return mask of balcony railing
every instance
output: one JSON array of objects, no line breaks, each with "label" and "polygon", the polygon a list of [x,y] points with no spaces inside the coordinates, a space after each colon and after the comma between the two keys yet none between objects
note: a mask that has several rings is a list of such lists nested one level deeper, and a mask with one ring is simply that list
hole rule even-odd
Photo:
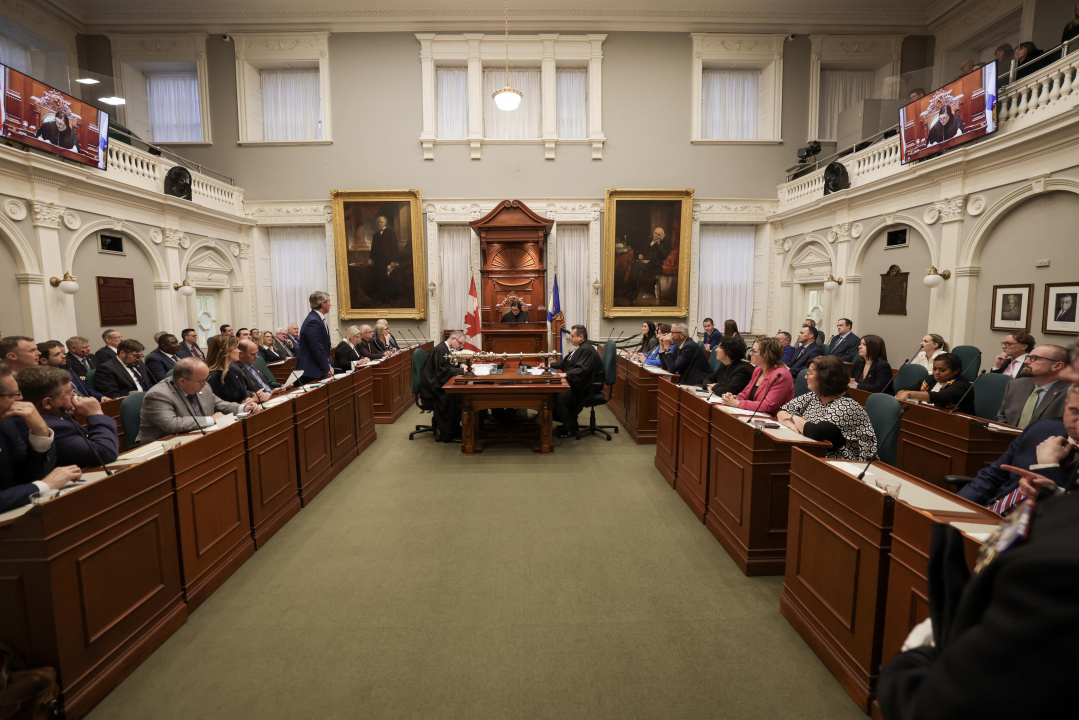
[{"label": "balcony railing", "polygon": [[[997,97],[998,119],[997,136],[1008,134],[1071,111],[1079,105],[1079,51],[1060,60],[1029,77],[1018,80],[1001,89]],[[894,136],[838,160],[847,168],[851,189],[906,171],[910,166],[901,165],[899,136]],[[779,212],[810,205],[824,197],[824,168],[778,186]]]},{"label": "balcony railing", "polygon": [[[164,180],[169,170],[177,164],[160,156],[153,155],[121,142],[111,142],[108,147],[108,159],[107,176],[120,182],[163,194]],[[192,170],[192,202],[208,208],[242,215],[244,191],[240,188],[220,181]]]}]

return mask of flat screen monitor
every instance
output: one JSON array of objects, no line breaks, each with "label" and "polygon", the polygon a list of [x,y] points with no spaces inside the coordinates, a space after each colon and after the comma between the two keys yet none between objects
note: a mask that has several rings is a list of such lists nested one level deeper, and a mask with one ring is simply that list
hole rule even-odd
[{"label": "flat screen monitor", "polygon": [[903,164],[927,158],[954,147],[995,132],[996,125],[992,114],[997,94],[997,62],[993,61],[901,108],[899,112],[900,140],[902,147],[901,160]]},{"label": "flat screen monitor", "polygon": [[0,136],[56,155],[104,170],[107,164],[107,153],[109,114],[11,68],[0,65],[0,89],[3,95],[3,102],[0,106]]}]

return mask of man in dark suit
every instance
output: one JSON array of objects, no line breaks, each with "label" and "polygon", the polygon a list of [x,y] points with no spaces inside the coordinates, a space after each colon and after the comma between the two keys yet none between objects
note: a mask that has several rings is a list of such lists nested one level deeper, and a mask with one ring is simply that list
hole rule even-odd
[{"label": "man in dark suit", "polygon": [[177,362],[172,376],[151,388],[144,398],[140,419],[140,429],[136,439],[139,444],[155,441],[165,436],[195,431],[202,427],[212,426],[226,414],[236,414],[242,410],[252,413],[258,412],[260,408],[256,402],[250,401],[243,405],[226,401],[216,396],[207,384],[209,370],[204,361],[196,358],[184,358]]},{"label": "man in dark suit", "polygon": [[287,334],[288,338],[293,344],[294,353],[298,353],[300,345],[299,326],[297,323],[292,323],[288,325]]},{"label": "man in dark suit", "polygon": [[1035,338],[1027,332],[1016,331],[1006,335],[1001,342],[1002,351],[994,360],[994,364],[990,372],[998,374],[1006,374],[1013,378],[1017,378],[1021,375],[1026,357],[1033,349],[1035,345]]},{"label": "man in dark suit", "polygon": [[702,321],[703,331],[702,345],[706,353],[711,354],[719,344],[722,334],[715,326],[712,318],[706,318]]},{"label": "man in dark suit", "polygon": [[148,391],[154,384],[150,371],[142,361],[144,346],[137,340],[123,340],[119,346],[116,358],[100,365],[95,373],[94,388],[109,398],[122,398],[133,392]]},{"label": "man in dark suit", "polygon": [[0,513],[29,503],[31,494],[59,488],[82,474],[79,468],[67,466],[56,469],[56,453],[53,434],[33,404],[23,401],[14,374],[8,366],[0,362]]},{"label": "man in dark suit", "polygon": [[378,303],[386,302],[390,284],[390,274],[400,266],[399,248],[397,234],[393,229],[388,227],[388,218],[380,215],[376,220],[378,230],[372,235],[371,248],[368,262],[371,268],[371,277],[372,281],[371,296],[373,302]]},{"label": "man in dark suit", "polygon": [[38,366],[40,355],[36,344],[32,338],[25,336],[8,335],[0,339],[0,362],[4,362],[13,372],[18,372],[25,368]]},{"label": "man in dark suit", "polygon": [[817,344],[815,338],[815,329],[808,326],[804,326],[799,330],[798,339],[800,346],[796,351],[788,367],[794,379],[796,380],[800,371],[804,368],[808,366],[809,361],[822,354],[820,347]]},{"label": "man in dark suit", "polygon": [[64,345],[57,341],[49,341],[38,344],[38,349],[41,354],[40,365],[59,369],[67,375],[69,381],[77,396],[85,398],[92,398],[99,401],[104,399],[108,399],[89,386],[83,379],[68,367],[67,355],[64,351]]},{"label": "man in dark suit", "polygon": [[360,327],[361,333],[361,338],[355,346],[356,351],[361,358],[366,358],[369,360],[378,360],[384,357],[385,353],[377,348],[374,341],[375,334],[370,325],[364,325]]},{"label": "man in dark suit", "polygon": [[97,367],[96,359],[90,351],[89,340],[80,336],[73,336],[66,341],[66,367],[85,381],[88,371]]},{"label": "man in dark suit", "polygon": [[180,357],[179,352],[181,345],[179,340],[174,335],[166,333],[159,337],[157,348],[146,356],[145,363],[151,374],[154,383],[161,381],[172,368]]},{"label": "man in dark suit", "polygon": [[295,369],[303,373],[298,382],[302,384],[313,382],[332,375],[329,352],[331,346],[329,331],[326,324],[326,319],[332,304],[328,292],[316,291],[309,296],[309,303],[312,310],[304,321],[300,331],[300,340]]},{"label": "man in dark suit", "polygon": [[1063,294],[1058,297],[1054,314],[1053,319],[1058,322],[1070,323],[1075,322],[1076,316],[1075,302],[1076,298],[1076,294]]},{"label": "man in dark suit", "polygon": [[688,337],[688,328],[684,323],[673,324],[671,332],[660,337],[660,359],[662,367],[669,372],[679,375],[678,383],[684,385],[699,385],[711,372],[707,355],[700,346]]},{"label": "man in dark suit", "polygon": [[1068,364],[1068,349],[1055,345],[1036,346],[1026,357],[1020,376],[1007,384],[1001,408],[995,418],[997,422],[1024,428],[1034,421],[1045,419],[1060,420],[1063,416],[1069,382],[1060,379],[1060,374]]},{"label": "man in dark suit", "polygon": [[788,365],[793,358],[798,348],[791,344],[792,338],[789,332],[783,331],[779,331],[775,337],[780,343],[783,349],[783,353],[781,359],[781,363]]},{"label": "man in dark suit", "polygon": [[176,354],[177,358],[192,357],[201,359],[205,359],[205,355],[197,343],[197,333],[195,329],[187,328],[182,331],[181,336],[182,341],[179,349]]},{"label": "man in dark suit", "polygon": [[837,335],[833,336],[830,343],[830,354],[838,357],[845,362],[853,363],[858,356],[858,350],[861,338],[852,332],[852,322],[846,318],[842,318],[837,321]]},{"label": "man in dark suit", "polygon": [[[1010,494],[1020,486],[1020,476],[1007,470],[1002,466],[1011,466],[1027,468],[1038,463],[1038,447],[1049,438],[1068,436],[1063,423],[1057,420],[1042,420],[1033,423],[1013,441],[1006,452],[992,464],[980,470],[972,481],[959,489],[958,495],[989,508],[999,501],[1007,499]],[[1007,507],[1000,507],[998,511],[1006,510],[1014,503],[1014,499]],[[1071,395],[1079,405],[1079,395]]]},{"label": "man in dark suit", "polygon": [[274,347],[276,352],[283,358],[291,358],[296,356],[297,348],[288,334],[285,328],[279,328],[275,334]]},{"label": "man in dark suit", "polygon": [[459,350],[463,347],[464,335],[462,331],[454,331],[446,340],[435,346],[427,357],[422,369],[419,390],[420,397],[433,409],[433,423],[436,441],[448,443],[455,441],[461,435],[461,395],[445,393],[444,385],[452,376],[464,374],[464,369],[450,361],[450,353]]},{"label": "man in dark suit", "polygon": [[95,353],[96,365],[100,366],[116,358],[119,346],[123,339],[122,335],[119,331],[112,329],[106,329],[102,334],[105,345]]},{"label": "man in dark suit", "polygon": [[582,325],[572,325],[570,339],[574,349],[561,360],[551,364],[550,368],[564,372],[571,390],[554,395],[554,414],[562,424],[556,432],[556,436],[562,438],[575,437],[579,432],[578,416],[587,398],[595,392],[595,385],[603,380],[603,368],[601,359],[595,347],[587,341],[587,329]]},{"label": "man in dark suit", "polygon": [[[41,366],[20,372],[16,378],[24,400],[33,404],[48,426],[53,432],[57,463],[61,465],[94,466],[115,461],[120,450],[116,421],[103,413],[97,399],[78,397],[73,393],[67,372],[56,367]],[[76,418],[86,419],[85,436]]]},{"label": "man in dark suit", "polygon": [[286,392],[285,388],[272,377],[268,377],[254,362],[259,355],[256,343],[249,339],[240,341],[239,368],[247,386],[253,392],[264,391],[270,393],[271,397]]}]

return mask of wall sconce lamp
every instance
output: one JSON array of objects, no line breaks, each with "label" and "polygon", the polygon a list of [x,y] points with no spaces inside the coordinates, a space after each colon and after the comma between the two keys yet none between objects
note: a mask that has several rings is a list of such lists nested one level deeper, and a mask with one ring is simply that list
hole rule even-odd
[{"label": "wall sconce lamp", "polygon": [[939,273],[935,267],[931,267],[923,279],[924,285],[930,288],[936,288],[942,285],[944,280],[950,279],[952,273],[948,270]]},{"label": "wall sconce lamp", "polygon": [[63,293],[67,295],[72,295],[78,292],[79,286],[77,282],[72,278],[71,273],[65,272],[62,280],[55,277],[50,277],[50,286],[58,288]]},{"label": "wall sconce lamp", "polygon": [[436,291],[436,285],[434,281],[431,281],[428,287],[428,292],[429,292],[432,299]]},{"label": "wall sconce lamp", "polygon": [[601,286],[599,279],[595,279],[592,285],[594,291],[597,295],[600,292]]},{"label": "wall sconce lamp", "polygon": [[195,294],[196,288],[189,284],[188,280],[185,279],[182,284],[174,283],[174,290],[180,293],[182,296],[189,297]]},{"label": "wall sconce lamp", "polygon": [[834,278],[830,273],[824,284],[824,289],[829,292],[835,291],[839,286],[843,284],[843,278]]}]

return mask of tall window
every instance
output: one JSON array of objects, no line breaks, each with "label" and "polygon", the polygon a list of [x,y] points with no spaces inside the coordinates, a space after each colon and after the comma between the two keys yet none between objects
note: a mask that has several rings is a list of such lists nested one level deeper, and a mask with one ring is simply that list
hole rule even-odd
[{"label": "tall window", "polygon": [[471,276],[469,271],[471,258],[470,252],[472,229],[466,225],[439,225],[439,236],[441,267],[441,293],[442,325],[443,329],[463,329],[469,298]]},{"label": "tall window", "polygon": [[874,71],[820,70],[820,93],[818,138],[822,140],[838,140],[838,122],[840,113],[863,99],[871,98],[874,94],[875,78]]},{"label": "tall window", "polygon": [[275,327],[281,327],[293,322],[300,323],[310,311],[309,294],[315,290],[328,288],[326,236],[325,226],[286,226],[268,228]]},{"label": "tall window", "polygon": [[700,228],[699,299],[698,312],[701,317],[713,317],[719,323],[728,318],[735,320],[742,332],[750,331],[753,307],[755,240],[755,225],[710,225],[702,224]]},{"label": "tall window", "polygon": [[506,69],[484,69],[483,76],[484,115],[484,134],[486,138],[499,139],[540,139],[542,135],[541,73],[539,69],[523,68],[511,68],[509,72],[509,85],[524,94],[520,107],[511,112],[499,110],[493,101],[493,94],[504,87],[506,83]]},{"label": "tall window", "polygon": [[468,111],[468,72],[466,68],[436,68],[436,95],[437,137],[441,139],[467,139],[469,118]]},{"label": "tall window", "polygon": [[565,225],[559,224],[557,228],[557,246],[559,286],[563,313],[568,327],[574,324],[588,324],[588,307],[592,288],[588,278],[589,248],[587,225]]},{"label": "tall window", "polygon": [[319,70],[260,70],[265,141],[300,141],[321,139],[321,111]]},{"label": "tall window", "polygon": [[558,68],[556,72],[557,135],[559,139],[588,139],[588,103],[587,99],[588,71],[582,68]]},{"label": "tall window", "polygon": [[198,142],[202,140],[202,129],[198,90],[198,77],[196,72],[188,73],[157,73],[147,74],[147,102],[153,143],[177,142]]},{"label": "tall window", "polygon": [[759,138],[760,114],[760,84],[761,72],[757,70],[721,70],[703,70],[702,95],[702,139],[747,140]]}]

